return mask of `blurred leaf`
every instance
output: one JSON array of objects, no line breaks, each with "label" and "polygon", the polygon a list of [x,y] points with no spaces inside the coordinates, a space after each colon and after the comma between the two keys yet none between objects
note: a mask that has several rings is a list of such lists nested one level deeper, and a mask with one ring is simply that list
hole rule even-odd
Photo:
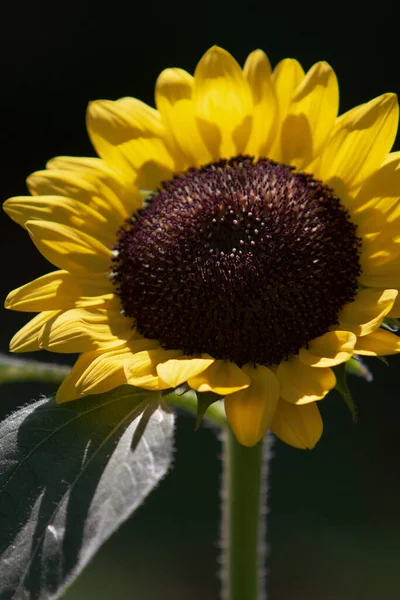
[{"label": "blurred leaf", "polygon": [[373,357],[377,359],[387,367],[389,367],[389,363],[386,357],[384,356],[374,356],[376,357]]},{"label": "blurred leaf", "polygon": [[347,374],[345,362],[334,368],[336,379],[336,385],[335,389],[339,392],[346,404],[352,416],[354,422],[358,421],[357,420],[357,413],[356,408],[349,389],[347,382]]},{"label": "blurred leaf", "polygon": [[[104,542],[138,507],[149,493],[165,475],[170,465],[173,448],[173,415],[158,409],[159,393],[140,390],[131,386],[124,386],[109,393],[88,397],[58,406],[53,400],[42,400],[22,408],[9,416],[0,426],[0,598],[6,600],[37,600],[58,598],[72,582]],[[142,412],[147,412],[147,419],[140,424],[142,437],[136,440],[133,451],[131,445]]]},{"label": "blurred leaf", "polygon": [[400,330],[400,319],[386,317],[383,322],[381,326],[381,327],[390,331],[394,333],[398,333]]},{"label": "blurred leaf", "polygon": [[354,357],[348,360],[345,364],[345,370],[347,374],[354,375],[360,377],[364,379],[368,382],[373,382],[373,376],[370,370],[360,356],[356,358]]},{"label": "blurred leaf", "polygon": [[69,373],[71,369],[69,366],[19,358],[0,353],[0,384],[3,383],[29,381],[43,381],[51,383],[60,383]]}]

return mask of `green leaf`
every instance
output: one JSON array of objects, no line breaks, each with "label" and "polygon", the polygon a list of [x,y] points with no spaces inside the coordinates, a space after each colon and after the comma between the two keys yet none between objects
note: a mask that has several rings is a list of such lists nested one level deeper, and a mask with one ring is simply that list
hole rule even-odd
[{"label": "green leaf", "polygon": [[343,363],[334,368],[336,379],[336,386],[335,388],[342,397],[346,404],[352,416],[354,422],[358,421],[357,420],[357,411],[348,386],[347,381],[347,373],[345,363]]},{"label": "green leaf", "polygon": [[147,392],[127,385],[109,393],[88,397],[62,405],[56,405],[54,400],[42,400],[22,408],[9,416],[0,426],[0,562],[3,566],[0,579],[0,598],[10,600],[48,600],[58,598],[73,581],[104,542],[138,507],[166,473],[171,463],[173,447],[173,416],[157,408],[160,397],[158,392]]},{"label": "green leaf", "polygon": [[[167,407],[170,404],[196,415],[196,424],[195,428],[197,429],[200,423],[198,422],[199,416],[199,412],[209,423],[218,427],[219,429],[227,426],[226,416],[222,399],[215,394],[213,402],[207,402],[207,406],[204,406],[206,412],[201,412],[203,407],[199,408],[198,395],[208,394],[208,391],[197,395],[195,391],[190,389],[182,394],[182,390],[180,387],[172,391],[168,390],[164,393],[163,391],[163,399],[165,402]],[[219,399],[219,402],[214,401]]]},{"label": "green leaf", "polygon": [[196,392],[197,400],[197,411],[195,429],[197,431],[201,424],[205,414],[209,407],[218,400],[221,400],[221,397],[214,393],[210,392],[201,392],[203,393]]}]

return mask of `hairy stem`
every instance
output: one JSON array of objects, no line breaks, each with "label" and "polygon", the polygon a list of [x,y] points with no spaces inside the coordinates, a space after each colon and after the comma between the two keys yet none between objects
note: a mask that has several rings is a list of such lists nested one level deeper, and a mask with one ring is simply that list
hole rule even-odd
[{"label": "hairy stem", "polygon": [[223,433],[223,455],[222,522],[222,600],[266,600],[266,545],[267,483],[268,465],[271,455],[271,438],[265,436],[264,441],[251,448],[244,447],[238,443],[230,429],[226,428]]}]

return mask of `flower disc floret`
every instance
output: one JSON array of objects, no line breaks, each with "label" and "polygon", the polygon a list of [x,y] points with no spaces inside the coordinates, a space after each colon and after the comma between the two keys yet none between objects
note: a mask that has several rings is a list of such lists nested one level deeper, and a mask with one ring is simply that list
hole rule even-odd
[{"label": "flower disc floret", "polygon": [[255,161],[252,157],[240,156],[187,171],[162,184],[161,190],[150,198],[147,206],[125,223],[120,230],[115,248],[114,280],[126,316],[132,318],[138,331],[148,338],[158,340],[165,348],[182,350],[188,355],[207,353],[218,359],[226,359],[240,365],[251,363],[269,366],[298,353],[301,348],[336,324],[342,307],[353,299],[357,290],[357,278],[360,273],[359,257],[360,243],[348,214],[332,190],[307,174],[267,159]]}]

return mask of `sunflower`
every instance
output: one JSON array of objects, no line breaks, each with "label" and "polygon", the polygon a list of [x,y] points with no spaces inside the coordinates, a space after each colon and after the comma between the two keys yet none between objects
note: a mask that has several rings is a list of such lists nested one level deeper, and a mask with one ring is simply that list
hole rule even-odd
[{"label": "sunflower", "polygon": [[10,350],[17,352],[43,350],[81,354],[57,392],[57,402],[65,402],[127,384],[150,390],[167,390],[185,384],[198,393],[212,392],[224,399],[228,422],[242,445],[255,445],[269,428],[283,441],[300,448],[312,448],[320,438],[323,426],[317,403],[337,384],[333,368],[349,360],[354,354],[373,356],[400,352],[399,338],[381,327],[385,316],[400,316],[397,297],[400,286],[400,153],[389,154],[397,132],[398,106],[395,94],[385,94],[338,117],[338,84],[334,72],[326,62],[318,62],[306,73],[295,59],[282,60],[272,72],[267,56],[259,49],[249,55],[243,69],[227,51],[213,46],[199,61],[193,76],[177,67],[162,71],[155,87],[155,109],[131,97],[90,103],[87,115],[87,129],[99,158],[58,157],[49,162],[46,169],[32,174],[27,181],[31,196],[10,198],[3,206],[10,217],[27,230],[37,248],[58,269],[9,293],[6,308],[39,313],[13,337]]}]

